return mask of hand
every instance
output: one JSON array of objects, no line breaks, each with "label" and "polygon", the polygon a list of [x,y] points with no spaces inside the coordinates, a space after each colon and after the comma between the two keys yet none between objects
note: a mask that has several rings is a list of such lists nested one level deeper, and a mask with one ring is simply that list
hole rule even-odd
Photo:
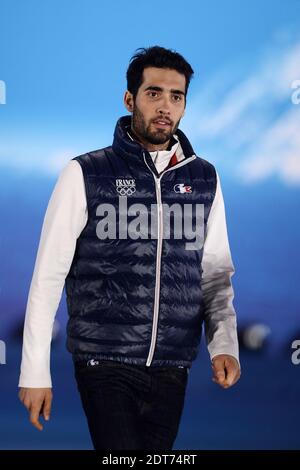
[{"label": "hand", "polygon": [[225,354],[221,354],[216,356],[212,360],[212,367],[214,374],[214,376],[212,380],[224,388],[228,388],[236,383],[239,379],[241,374],[241,370],[237,360],[233,356]]},{"label": "hand", "polygon": [[20,400],[28,410],[30,414],[30,420],[31,424],[41,431],[43,430],[43,425],[39,421],[39,416],[42,414],[45,420],[48,421],[50,417],[52,398],[53,397],[51,388],[21,388],[18,395]]}]

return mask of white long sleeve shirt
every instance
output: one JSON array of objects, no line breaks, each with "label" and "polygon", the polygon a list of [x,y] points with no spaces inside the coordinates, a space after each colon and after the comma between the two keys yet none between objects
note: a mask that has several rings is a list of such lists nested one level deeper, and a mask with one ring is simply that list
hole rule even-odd
[{"label": "white long sleeve shirt", "polygon": [[[84,180],[80,164],[75,160],[71,160],[60,173],[48,204],[43,223],[40,240],[27,302],[23,335],[23,346],[19,387],[52,387],[50,368],[50,352],[53,324],[63,290],[66,277],[68,273],[74,256],[77,239],[86,224],[88,216]],[[234,356],[239,363],[238,341],[236,327],[236,315],[232,302],[234,295],[230,278],[234,272],[228,240],[224,204],[219,177],[217,173],[217,185],[216,192],[208,220],[206,236],[204,244],[202,265],[203,273],[202,287],[205,304],[205,331],[208,349],[211,359],[218,354],[228,354]],[[165,169],[175,150],[178,161],[184,158],[180,144],[176,142],[171,149],[150,153],[159,173]]]}]

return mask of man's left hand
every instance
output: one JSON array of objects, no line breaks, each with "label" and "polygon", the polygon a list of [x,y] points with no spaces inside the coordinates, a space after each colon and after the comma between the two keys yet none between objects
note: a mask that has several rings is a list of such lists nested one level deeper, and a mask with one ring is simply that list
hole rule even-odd
[{"label": "man's left hand", "polygon": [[212,380],[224,388],[228,388],[235,384],[239,379],[241,374],[241,370],[239,365],[237,361],[233,356],[225,354],[221,354],[216,356],[212,360],[212,367],[214,375]]}]

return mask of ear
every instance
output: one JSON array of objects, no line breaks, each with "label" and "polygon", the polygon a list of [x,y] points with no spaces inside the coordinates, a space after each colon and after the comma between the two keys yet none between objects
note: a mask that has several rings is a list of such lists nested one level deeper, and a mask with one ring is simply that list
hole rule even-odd
[{"label": "ear", "polygon": [[124,99],[124,104],[126,108],[129,112],[133,112],[134,105],[133,102],[133,96],[128,90],[125,92]]}]

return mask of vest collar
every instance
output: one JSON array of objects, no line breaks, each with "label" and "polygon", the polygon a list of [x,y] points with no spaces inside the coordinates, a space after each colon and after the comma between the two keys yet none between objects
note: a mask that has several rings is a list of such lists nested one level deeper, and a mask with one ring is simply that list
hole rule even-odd
[{"label": "vest collar", "polygon": [[[153,172],[158,175],[157,171],[150,154],[140,143],[133,139],[128,132],[131,127],[131,115],[127,115],[119,118],[115,126],[114,137],[112,147],[116,154],[120,155],[123,158],[130,158],[132,163],[134,158],[137,165],[140,164],[144,165],[143,154],[145,154],[146,161]],[[177,129],[176,134],[179,140],[183,153],[185,159],[190,157],[195,154],[191,144],[183,132],[179,129]]]}]

